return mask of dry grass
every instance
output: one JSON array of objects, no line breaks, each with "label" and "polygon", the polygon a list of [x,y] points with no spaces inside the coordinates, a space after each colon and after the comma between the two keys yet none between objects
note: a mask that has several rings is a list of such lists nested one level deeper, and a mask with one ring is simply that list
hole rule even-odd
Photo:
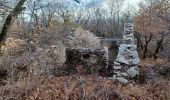
[{"label": "dry grass", "polygon": [[169,100],[170,96],[169,95],[170,91],[169,90],[170,86],[170,82],[163,80],[162,80],[158,83],[153,83],[141,85],[137,85],[129,84],[125,86],[123,86],[120,84],[114,84],[112,81],[102,77],[92,75],[86,76],[79,76],[75,75],[77,76],[70,76],[54,78],[41,77],[37,77],[35,81],[30,81],[28,85],[26,82],[28,81],[23,81],[17,82],[14,84],[7,85],[1,88],[0,94],[2,95],[3,100],[12,100],[10,99],[17,100],[68,100],[78,100],[83,99],[92,100],[107,100],[105,99],[112,100],[118,100],[121,98],[124,100]]}]

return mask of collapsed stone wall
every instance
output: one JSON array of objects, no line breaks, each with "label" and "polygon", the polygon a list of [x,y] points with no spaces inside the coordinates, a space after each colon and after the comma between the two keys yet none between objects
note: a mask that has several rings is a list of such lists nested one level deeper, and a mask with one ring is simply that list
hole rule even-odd
[{"label": "collapsed stone wall", "polygon": [[139,73],[138,65],[140,61],[139,56],[138,58],[137,46],[135,45],[133,31],[133,24],[131,23],[127,23],[126,25],[125,23],[124,30],[123,39],[123,43],[119,45],[119,48],[117,57],[113,65],[114,73],[113,80],[121,82],[125,84],[126,84],[130,81],[128,79],[136,77],[136,76],[140,74]]},{"label": "collapsed stone wall", "polygon": [[76,67],[81,66],[82,68],[83,69],[88,70],[92,69],[94,71],[102,70],[107,68],[108,64],[108,50],[107,48],[101,49],[97,49],[81,48],[67,48],[66,51],[66,63],[68,66],[72,66]]}]

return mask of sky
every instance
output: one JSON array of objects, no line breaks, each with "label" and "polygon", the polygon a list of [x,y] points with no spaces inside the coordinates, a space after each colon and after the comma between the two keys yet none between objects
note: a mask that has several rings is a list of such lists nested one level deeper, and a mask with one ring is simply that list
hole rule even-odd
[{"label": "sky", "polygon": [[129,3],[135,6],[135,5],[139,5],[137,4],[142,0],[125,0],[125,3]]},{"label": "sky", "polygon": [[[82,4],[87,7],[89,8],[90,7],[98,6],[103,7],[107,7],[107,4],[109,0],[81,0]],[[138,9],[138,3],[141,1],[139,0],[125,0],[124,4],[125,6],[124,7],[125,9],[128,4],[131,5],[132,5]]]}]

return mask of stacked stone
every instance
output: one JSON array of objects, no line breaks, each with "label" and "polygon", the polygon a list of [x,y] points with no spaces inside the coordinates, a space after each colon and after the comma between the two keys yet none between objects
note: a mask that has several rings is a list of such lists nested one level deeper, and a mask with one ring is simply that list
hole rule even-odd
[{"label": "stacked stone", "polygon": [[114,74],[113,78],[116,82],[116,80],[124,84],[126,84],[130,81],[128,80],[135,77],[138,75],[139,75],[138,67],[137,65],[139,64],[140,60],[138,56],[137,47],[137,45],[135,45],[133,31],[133,24],[131,23],[126,23],[124,27],[123,42],[124,43],[120,44],[117,58],[116,59],[113,66],[114,68]]},{"label": "stacked stone", "polygon": [[108,66],[108,60],[109,62],[108,53],[108,48],[95,49],[87,48],[66,48],[66,60],[65,64],[69,66],[80,67],[80,64],[82,68],[86,70],[87,69],[89,70],[90,68],[97,72],[98,71],[105,70]]}]

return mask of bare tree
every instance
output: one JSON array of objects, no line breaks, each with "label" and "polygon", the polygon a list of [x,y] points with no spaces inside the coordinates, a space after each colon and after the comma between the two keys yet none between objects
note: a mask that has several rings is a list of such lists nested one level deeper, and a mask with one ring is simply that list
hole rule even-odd
[{"label": "bare tree", "polygon": [[121,25],[121,18],[120,13],[121,15],[121,8],[122,10],[124,0],[111,0],[108,2],[110,15],[109,18],[111,20],[107,21],[110,23],[110,27],[108,27],[112,30],[110,31],[113,35],[114,34],[116,35],[122,31],[119,30],[121,30],[120,26],[121,27],[120,23]]},{"label": "bare tree", "polygon": [[161,38],[157,39],[157,43],[156,48],[154,52],[154,58],[156,61],[157,57],[158,52],[159,54],[160,49],[164,48],[163,47],[163,43],[165,38],[164,37],[164,33],[162,32],[160,37]]},{"label": "bare tree", "polygon": [[[139,34],[136,34],[138,42],[138,46],[142,46],[140,47],[143,48],[143,58],[146,58],[147,54],[147,52],[150,52],[150,56],[153,56],[155,60],[156,58],[157,60],[157,56],[163,47],[163,44],[165,40],[164,32],[167,30],[168,30],[168,21],[162,18],[165,18],[166,14],[162,12],[168,12],[168,7],[167,0],[144,0],[147,2],[140,4],[140,10],[138,15],[136,16],[135,21],[135,30],[137,30]],[[161,14],[163,15],[160,15]]]},{"label": "bare tree", "polygon": [[13,22],[18,15],[19,14],[26,8],[22,7],[23,5],[26,1],[27,0],[20,0],[15,7],[12,12],[10,12],[6,19],[6,20],[3,26],[2,30],[0,34],[0,44],[2,45],[6,37],[6,35]]}]

